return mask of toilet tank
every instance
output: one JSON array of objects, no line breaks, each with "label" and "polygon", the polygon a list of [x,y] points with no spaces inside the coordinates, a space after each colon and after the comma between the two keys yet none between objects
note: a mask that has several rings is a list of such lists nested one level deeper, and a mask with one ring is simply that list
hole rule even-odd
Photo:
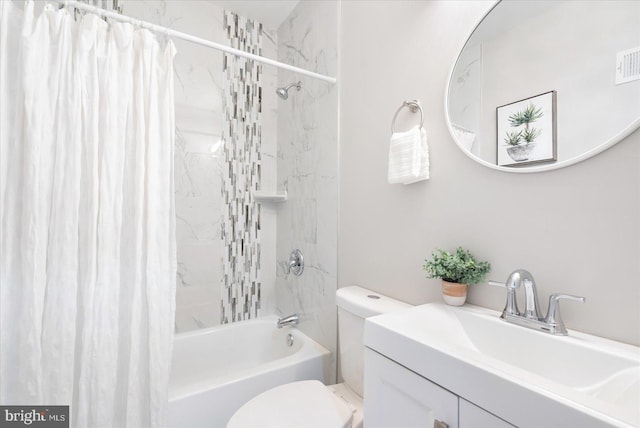
[{"label": "toilet tank", "polygon": [[340,369],[342,377],[348,386],[361,397],[363,396],[363,380],[364,346],[363,339],[365,318],[410,307],[412,306],[375,292],[356,286],[350,286],[336,290],[336,302],[338,309],[338,326]]}]

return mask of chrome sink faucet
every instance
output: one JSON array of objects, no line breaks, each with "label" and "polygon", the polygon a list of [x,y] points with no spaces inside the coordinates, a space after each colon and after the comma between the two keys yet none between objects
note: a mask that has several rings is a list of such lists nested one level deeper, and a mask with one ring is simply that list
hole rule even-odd
[{"label": "chrome sink faucet", "polygon": [[[519,269],[512,272],[504,285],[508,289],[507,304],[505,310],[508,314],[515,315],[520,315],[530,319],[540,319],[539,306],[537,295],[537,290],[534,279],[531,273],[523,269]],[[525,293],[525,312],[521,315],[517,307],[516,296],[516,290],[523,286]]]},{"label": "chrome sink faucet", "polygon": [[[493,281],[489,281],[490,285],[502,286],[507,288],[507,301],[504,309],[500,317],[508,322],[546,332],[556,335],[568,335],[567,331],[563,321],[560,315],[559,300],[565,299],[583,302],[586,301],[584,297],[555,293],[550,296],[548,309],[545,317],[540,316],[536,285],[535,281],[531,273],[523,269],[519,269],[512,272],[507,279],[506,283]],[[516,297],[516,292],[521,286],[524,288],[525,300],[525,310],[522,314],[518,309]]]}]

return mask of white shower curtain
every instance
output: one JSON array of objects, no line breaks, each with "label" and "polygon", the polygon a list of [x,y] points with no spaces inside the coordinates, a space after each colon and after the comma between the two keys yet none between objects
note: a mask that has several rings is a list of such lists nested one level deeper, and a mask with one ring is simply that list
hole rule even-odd
[{"label": "white shower curtain", "polygon": [[32,1],[23,4],[0,0],[0,218],[1,224],[0,275],[0,404],[69,405],[73,427],[136,427],[166,425],[167,389],[174,322],[176,258],[173,189],[174,105],[173,100],[173,43],[159,40],[151,33],[125,24],[108,24],[90,13],[76,23],[72,12],[49,5],[36,17]]}]

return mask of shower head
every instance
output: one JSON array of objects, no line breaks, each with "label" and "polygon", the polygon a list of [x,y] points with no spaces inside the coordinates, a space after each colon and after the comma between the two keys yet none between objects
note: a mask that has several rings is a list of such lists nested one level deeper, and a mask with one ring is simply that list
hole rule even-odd
[{"label": "shower head", "polygon": [[301,83],[300,81],[296,83],[293,83],[285,87],[279,88],[276,90],[276,94],[281,98],[284,100],[288,99],[288,92],[291,87],[295,87],[299,92],[301,89]]}]

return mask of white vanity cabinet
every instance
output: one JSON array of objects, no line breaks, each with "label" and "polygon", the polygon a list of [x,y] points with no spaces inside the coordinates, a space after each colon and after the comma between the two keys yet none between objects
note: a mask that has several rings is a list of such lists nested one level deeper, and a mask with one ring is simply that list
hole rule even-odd
[{"label": "white vanity cabinet", "polygon": [[[452,427],[458,427],[458,397],[450,392],[370,349],[365,347],[365,375],[364,387],[365,419],[364,423],[366,428],[375,428]],[[440,426],[436,425],[438,421],[442,422]]]},{"label": "white vanity cabinet", "polygon": [[506,428],[513,426],[412,371],[372,350],[365,347],[365,382],[364,386],[365,420],[365,428],[411,428],[415,427],[428,428]]}]

